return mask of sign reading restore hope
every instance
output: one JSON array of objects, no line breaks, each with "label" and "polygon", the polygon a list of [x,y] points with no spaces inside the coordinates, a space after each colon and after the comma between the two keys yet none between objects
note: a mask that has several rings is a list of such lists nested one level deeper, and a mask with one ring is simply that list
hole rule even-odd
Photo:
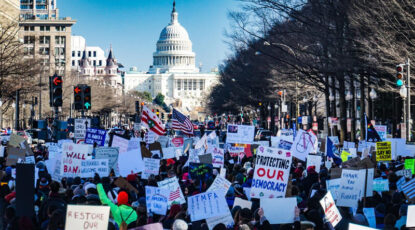
[{"label": "sign reading restore hope", "polygon": [[257,151],[257,155],[256,160],[253,180],[251,190],[251,197],[256,198],[272,198],[285,197],[289,176],[290,169],[292,158],[291,153],[286,150],[264,147],[260,146]]}]

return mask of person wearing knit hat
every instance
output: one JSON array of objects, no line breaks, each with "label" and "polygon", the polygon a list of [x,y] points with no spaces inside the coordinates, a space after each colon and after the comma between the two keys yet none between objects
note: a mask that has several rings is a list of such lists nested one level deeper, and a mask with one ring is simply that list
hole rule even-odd
[{"label": "person wearing knit hat", "polygon": [[97,188],[98,192],[101,203],[109,206],[113,217],[118,226],[121,226],[122,222],[124,222],[128,225],[133,222],[137,221],[137,214],[135,210],[131,207],[129,205],[129,199],[128,194],[124,191],[119,192],[117,198],[117,204],[119,205],[114,204],[107,196],[104,189],[102,184],[100,182],[97,186]]},{"label": "person wearing knit hat", "polygon": [[180,219],[178,219],[174,221],[172,228],[172,230],[187,230],[188,228],[188,224],[184,221]]}]

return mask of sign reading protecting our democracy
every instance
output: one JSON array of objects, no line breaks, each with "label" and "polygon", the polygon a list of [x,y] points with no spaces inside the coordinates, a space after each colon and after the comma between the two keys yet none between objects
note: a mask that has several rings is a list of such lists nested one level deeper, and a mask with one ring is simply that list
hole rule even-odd
[{"label": "sign reading protecting our democracy", "polygon": [[328,191],[326,195],[320,200],[320,203],[324,211],[325,215],[327,219],[331,224],[334,227],[341,221],[342,217],[334,201],[330,191]]},{"label": "sign reading protecting our democracy", "polygon": [[377,142],[376,145],[376,160],[377,162],[382,161],[391,161],[392,159],[392,153],[391,142],[387,141],[383,142]]},{"label": "sign reading protecting our democracy", "polygon": [[146,158],[144,158],[144,170],[141,177],[143,179],[148,179],[150,175],[158,175],[159,171],[160,163],[160,159]]},{"label": "sign reading protecting our democracy", "polygon": [[87,128],[89,128],[91,124],[91,120],[89,119],[75,119],[74,124],[74,138],[78,140],[80,139],[84,139],[85,137]]},{"label": "sign reading protecting our democracy", "polygon": [[103,206],[81,205],[68,205],[66,214],[66,218],[65,229],[68,230],[91,229],[91,230],[96,229],[107,229],[109,220],[110,208],[109,206]]},{"label": "sign reading protecting our democracy", "polygon": [[99,129],[93,128],[89,128],[86,130],[85,143],[86,144],[92,144],[97,143],[98,146],[104,146],[105,142],[106,132],[106,130]]},{"label": "sign reading protecting our democracy", "polygon": [[254,140],[254,135],[255,128],[254,126],[240,125],[228,125],[227,128],[227,136],[226,143],[248,144],[251,144]]},{"label": "sign reading protecting our democracy", "polygon": [[207,192],[188,197],[188,211],[190,214],[191,220],[192,222],[200,220],[219,216],[223,216],[229,213],[229,209],[226,202],[225,197],[213,191],[214,192]]},{"label": "sign reading protecting our democracy", "polygon": [[257,155],[255,164],[254,175],[252,182],[251,191],[251,198],[270,198],[285,197],[286,192],[288,183],[291,164],[292,158],[290,151],[279,149],[264,147],[260,146],[257,151]]},{"label": "sign reading protecting our democracy", "polygon": [[108,159],[96,159],[92,160],[93,159],[89,160],[81,161],[81,166],[80,177],[83,178],[93,178],[96,172],[100,177],[105,177],[109,176],[109,172]]},{"label": "sign reading protecting our democracy", "polygon": [[149,186],[145,186],[146,202],[147,213],[152,213],[160,215],[166,215],[167,210],[168,206],[169,191],[166,189],[155,187]]}]

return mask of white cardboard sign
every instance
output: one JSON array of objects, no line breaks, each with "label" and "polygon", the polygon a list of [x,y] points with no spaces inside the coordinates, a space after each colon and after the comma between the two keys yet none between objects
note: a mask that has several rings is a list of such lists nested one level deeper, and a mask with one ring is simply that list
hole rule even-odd
[{"label": "white cardboard sign", "polygon": [[228,125],[227,130],[227,136],[226,143],[246,144],[251,144],[254,140],[254,135],[255,128],[254,126],[240,125]]},{"label": "white cardboard sign", "polygon": [[224,195],[225,196],[227,192],[231,185],[231,182],[230,182],[222,176],[221,175],[217,175],[215,179],[212,184],[207,191],[216,191],[219,195],[219,193]]},{"label": "white cardboard sign", "polygon": [[119,154],[121,154],[127,151],[128,151],[129,141],[128,139],[123,138],[116,135],[114,135],[112,141],[112,143],[111,147],[118,147],[119,149]]},{"label": "white cardboard sign", "polygon": [[110,206],[103,206],[81,205],[68,205],[67,208],[66,217],[65,230],[94,229],[108,229],[108,223],[110,211]]},{"label": "white cardboard sign", "polygon": [[[270,224],[283,224],[292,223],[294,222],[295,208],[297,206],[297,202],[296,198],[271,198],[273,199],[263,198],[265,199],[260,199],[260,207],[262,207]],[[280,208],[275,208],[277,207],[282,207]]]},{"label": "white cardboard sign", "polygon": [[125,177],[129,175],[129,174],[141,172],[144,170],[144,163],[142,159],[141,153],[141,149],[136,149],[134,150],[128,151],[121,154],[119,154],[118,160],[118,164],[119,172],[122,177]]},{"label": "white cardboard sign", "polygon": [[160,159],[146,158],[144,158],[144,170],[141,177],[143,179],[148,179],[151,174],[156,175],[160,174],[159,173],[160,161]]},{"label": "white cardboard sign", "polygon": [[226,202],[225,197],[220,195],[215,192],[207,192],[188,197],[188,211],[190,214],[191,220],[192,222],[200,220],[214,217],[223,216],[229,213],[229,209]]},{"label": "white cardboard sign", "polygon": [[147,213],[152,213],[160,215],[166,215],[167,210],[168,206],[169,191],[166,189],[155,187],[149,186],[145,186],[146,196],[146,201]]},{"label": "white cardboard sign", "polygon": [[324,211],[325,215],[327,219],[332,225],[334,227],[341,221],[342,217],[336,205],[330,192],[329,190],[326,195],[320,200],[320,203]]},{"label": "white cardboard sign", "polygon": [[169,202],[169,207],[174,201],[176,202],[180,202],[178,203],[182,204],[186,203],[186,201],[183,194],[179,184],[178,181],[177,177],[172,178],[166,179],[165,180],[157,182],[159,188],[164,188],[170,191]]}]

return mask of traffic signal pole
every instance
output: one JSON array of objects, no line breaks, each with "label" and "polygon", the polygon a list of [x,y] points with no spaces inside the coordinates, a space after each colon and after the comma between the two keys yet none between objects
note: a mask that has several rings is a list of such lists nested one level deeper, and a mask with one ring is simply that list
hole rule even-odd
[{"label": "traffic signal pole", "polygon": [[408,57],[406,65],[407,67],[407,113],[406,132],[406,138],[407,142],[411,141],[411,128],[412,124],[411,115],[411,97],[410,90],[411,92],[410,74],[410,60]]}]

